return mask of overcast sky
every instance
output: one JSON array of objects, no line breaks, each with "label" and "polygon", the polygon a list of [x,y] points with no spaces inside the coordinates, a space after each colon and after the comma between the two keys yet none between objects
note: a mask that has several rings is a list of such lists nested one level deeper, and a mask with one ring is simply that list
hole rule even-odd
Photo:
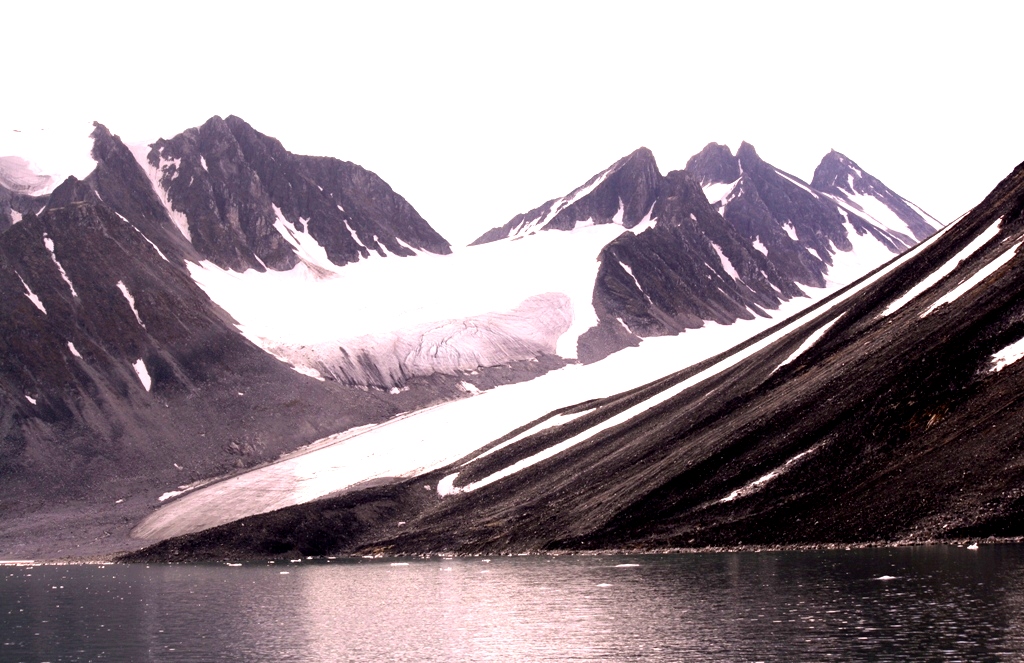
[{"label": "overcast sky", "polygon": [[36,2],[3,7],[5,86],[0,117],[0,157],[12,154],[71,171],[72,156],[55,155],[55,143],[68,155],[81,154],[91,121],[98,120],[128,142],[152,142],[217,116],[238,115],[294,152],[339,157],[377,172],[451,242],[462,244],[517,214],[567,192],[638,146],[651,147],[663,172],[679,168],[708,142],[749,142],[772,164],[808,181],[821,157],[833,147],[944,222],[978,203],[1024,156],[1019,29],[1024,23],[1024,3],[906,3],[686,2],[330,3],[232,3],[206,2]]}]

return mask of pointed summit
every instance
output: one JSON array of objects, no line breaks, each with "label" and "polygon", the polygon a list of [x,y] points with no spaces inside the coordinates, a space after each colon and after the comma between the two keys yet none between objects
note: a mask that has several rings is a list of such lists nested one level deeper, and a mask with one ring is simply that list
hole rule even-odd
[{"label": "pointed summit", "polygon": [[579,223],[597,225],[615,223],[631,229],[648,218],[657,198],[661,175],[652,152],[647,147],[641,147],[613,164],[564,197],[551,200],[528,212],[518,215],[504,225],[489,230],[471,244],[476,245],[508,238],[528,236],[542,230],[573,230]]},{"label": "pointed summit", "polygon": [[710,143],[700,152],[689,159],[686,165],[685,170],[693,175],[700,183],[702,187],[716,183],[731,183],[739,179],[741,173],[738,160],[726,145],[715,143]]},{"label": "pointed summit", "polygon": [[846,210],[859,214],[865,214],[874,217],[890,230],[920,241],[933,233],[943,225],[919,208],[894,192],[876,178],[862,169],[851,159],[833,149],[822,160],[814,172],[811,185],[816,190],[827,194],[838,201]]}]

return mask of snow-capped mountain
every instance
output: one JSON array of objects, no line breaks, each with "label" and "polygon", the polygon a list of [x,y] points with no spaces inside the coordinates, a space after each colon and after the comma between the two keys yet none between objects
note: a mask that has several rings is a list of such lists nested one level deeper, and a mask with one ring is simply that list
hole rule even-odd
[{"label": "snow-capped mountain", "polygon": [[1022,163],[973,211],[859,281],[771,329],[715,357],[646,385],[611,397],[570,404],[524,424],[447,465],[403,481],[268,513],[164,542],[128,559],[215,559],[304,554],[461,552],[490,554],[536,550],[643,548],[942,540],[1024,535],[1024,467],[1020,462],[1020,429],[1024,416],[1024,305],[1019,294],[1024,286],[1024,167]]},{"label": "snow-capped mountain", "polygon": [[[566,196],[549,202],[484,234],[475,243],[522,240],[546,231],[568,231],[600,224],[627,229],[601,251],[592,297],[597,324],[579,336],[577,355],[584,361],[598,360],[645,337],[679,333],[710,321],[726,324],[764,314],[786,300],[804,295],[803,287],[826,287],[826,280],[848,284],[850,268],[834,270],[834,261],[858,263],[852,270],[858,277],[942,227],[837,152],[826,156],[818,170],[824,191],[820,191],[762,161],[752,146],[744,143],[734,156],[726,146],[711,144],[689,161],[685,170],[661,175],[650,151],[642,148],[612,165]],[[830,174],[852,189],[848,191],[827,180]],[[906,235],[891,229],[896,224]]]},{"label": "snow-capped mountain", "polygon": [[[730,219],[758,182],[754,157],[730,156],[744,172],[732,203],[715,211],[698,178],[686,170],[661,175],[650,152],[641,148],[565,196],[508,225],[512,237],[453,250],[412,207],[376,175],[343,160],[294,155],[238,118],[216,118],[171,138],[131,148],[99,123],[93,128],[92,173],[51,187],[18,160],[6,160],[0,208],[10,223],[0,234],[3,339],[0,402],[4,434],[0,462],[7,480],[0,489],[7,531],[53,531],[53,505],[71,499],[61,523],[76,523],[70,538],[81,544],[84,509],[95,532],[115,521],[122,534],[166,492],[268,460],[323,437],[445,400],[536,377],[578,359],[589,363],[650,337],[764,317],[788,300],[803,301],[804,287],[829,286],[810,251],[792,247],[785,222],[751,237]],[[874,181],[821,197],[859,210],[870,206],[865,197],[888,190]],[[818,243],[831,280],[842,256],[879,262],[872,249],[834,252]],[[10,534],[0,533],[0,550],[11,551]],[[799,233],[819,220],[792,221]],[[897,245],[872,243],[887,255]]]}]

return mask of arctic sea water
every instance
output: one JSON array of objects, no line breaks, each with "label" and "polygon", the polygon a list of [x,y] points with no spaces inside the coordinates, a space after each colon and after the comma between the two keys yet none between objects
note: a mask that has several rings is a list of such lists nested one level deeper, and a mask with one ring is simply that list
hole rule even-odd
[{"label": "arctic sea water", "polygon": [[1024,655],[1024,545],[998,545],[977,548],[947,546],[831,551],[609,556],[547,556],[406,560],[309,560],[241,565],[28,566],[0,567],[0,661],[825,661],[1020,660]]}]

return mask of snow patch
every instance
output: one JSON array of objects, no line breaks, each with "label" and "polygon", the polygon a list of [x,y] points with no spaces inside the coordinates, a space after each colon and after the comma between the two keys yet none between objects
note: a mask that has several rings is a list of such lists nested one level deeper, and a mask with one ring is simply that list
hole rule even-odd
[{"label": "snow patch", "polygon": [[758,235],[752,243],[752,247],[759,252],[766,256],[768,255],[768,251],[767,247],[763,244]]},{"label": "snow patch", "polygon": [[21,276],[16,271],[16,274],[21,282],[26,291],[25,295],[42,313],[46,314],[47,312],[43,304],[37,295],[35,295]]},{"label": "snow patch", "polygon": [[713,206],[719,203],[723,203],[723,210],[728,198],[739,182],[739,178],[731,183],[713,183],[703,186],[702,190],[708,202]]},{"label": "snow patch", "polygon": [[819,193],[810,188],[808,185],[780,170],[774,169],[777,174],[799,187],[801,189],[812,195],[815,199],[820,198]]},{"label": "snow patch", "polygon": [[818,443],[805,451],[798,454],[787,460],[784,464],[768,473],[756,479],[739,489],[735,490],[727,496],[718,501],[721,503],[730,502],[740,498],[745,497],[762,489],[766,484],[788,471],[791,467],[802,459],[818,450],[825,443]]},{"label": "snow patch", "polygon": [[67,346],[72,355],[76,357],[81,359],[82,356],[72,342],[68,341]]},{"label": "snow patch", "polygon": [[[332,272],[336,271],[338,267],[329,259],[325,248],[304,229],[300,230],[293,224],[287,220],[278,206],[272,205],[276,218],[274,226],[279,233],[293,248],[297,256],[308,265]],[[309,219],[299,219],[305,226]]]},{"label": "snow patch", "polygon": [[16,210],[12,209],[11,208],[10,212],[12,219],[12,223],[15,224],[19,223],[23,218],[22,214]]},{"label": "snow patch", "polygon": [[1020,340],[1005,347],[992,355],[990,360],[994,363],[989,372],[998,372],[1024,357],[1024,339]]},{"label": "snow patch", "polygon": [[463,391],[475,395],[482,393],[482,391],[475,385],[469,382],[465,381],[461,381],[459,384],[459,388]]},{"label": "snow patch", "polygon": [[145,328],[145,324],[143,323],[136,307],[134,298],[123,281],[118,281],[117,286],[128,303],[139,325]]},{"label": "snow patch", "polygon": [[794,226],[791,221],[787,221],[781,226],[787,234],[793,241],[798,242],[799,240],[796,230]]},{"label": "snow patch", "polygon": [[55,254],[55,246],[53,240],[44,233],[43,238],[45,246],[49,252],[52,260],[57,267],[60,273],[62,278],[69,287],[72,295],[78,299],[78,295],[70,279]]},{"label": "snow patch", "polygon": [[742,282],[739,274],[735,269],[731,262],[720,247],[716,244],[712,243],[712,246],[720,259],[722,266],[728,275],[738,282]]},{"label": "snow patch", "polygon": [[641,221],[628,231],[636,235],[638,235],[647,230],[654,227],[657,223],[657,217],[652,218],[653,210],[656,202],[652,203],[651,207]]},{"label": "snow patch", "polygon": [[26,400],[32,404],[32,405],[36,405],[38,400],[26,394],[25,395]]},{"label": "snow patch", "polygon": [[132,365],[142,384],[148,393],[150,390],[152,381],[144,361],[140,358]]}]

